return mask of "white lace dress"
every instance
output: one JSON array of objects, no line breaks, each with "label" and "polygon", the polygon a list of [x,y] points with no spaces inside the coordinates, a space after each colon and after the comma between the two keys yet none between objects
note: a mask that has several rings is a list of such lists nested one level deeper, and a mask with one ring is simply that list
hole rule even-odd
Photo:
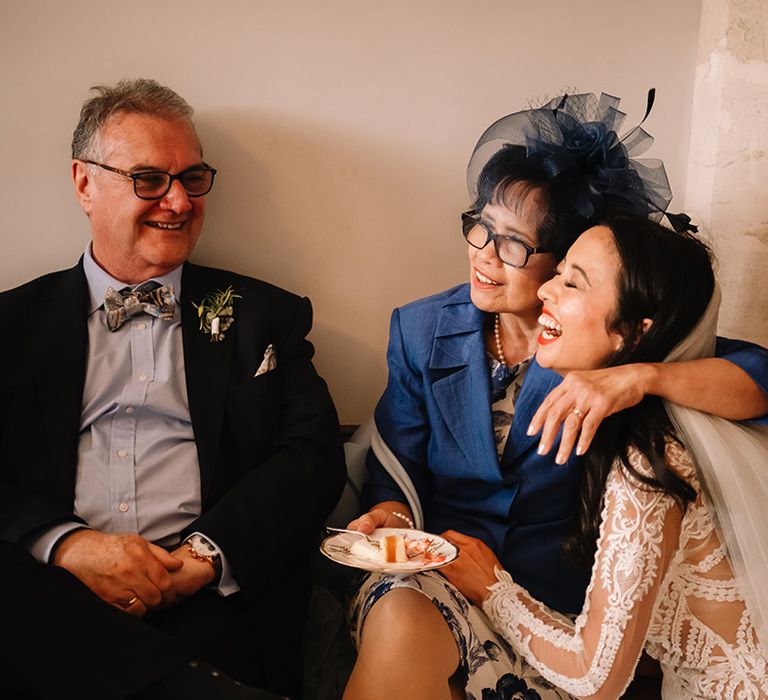
[{"label": "white lace dress", "polygon": [[[768,666],[766,654],[759,642],[724,549],[717,535],[690,458],[682,447],[670,442],[666,453],[668,464],[697,490],[698,497],[683,513],[671,496],[649,489],[616,465],[608,477],[597,553],[583,611],[574,623],[533,599],[503,571],[497,571],[497,580],[482,608],[500,632],[548,680],[577,697],[618,698],[628,685],[643,647],[661,663],[664,673],[663,695],[664,699],[768,698]],[[651,474],[645,458],[635,451],[629,458],[639,473]]]}]

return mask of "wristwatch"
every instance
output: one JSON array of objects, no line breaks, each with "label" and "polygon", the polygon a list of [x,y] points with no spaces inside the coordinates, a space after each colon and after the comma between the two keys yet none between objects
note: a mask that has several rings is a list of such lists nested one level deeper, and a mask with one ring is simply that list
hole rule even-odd
[{"label": "wristwatch", "polygon": [[210,541],[200,534],[193,534],[187,538],[184,542],[192,557],[199,560],[205,561],[213,567],[215,573],[215,577],[214,581],[218,581],[221,575],[222,567],[220,554],[216,548]]}]

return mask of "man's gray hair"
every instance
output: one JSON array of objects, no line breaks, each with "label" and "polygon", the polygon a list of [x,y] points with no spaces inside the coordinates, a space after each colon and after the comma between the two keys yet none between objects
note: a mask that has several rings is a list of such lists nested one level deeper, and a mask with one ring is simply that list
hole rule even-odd
[{"label": "man's gray hair", "polygon": [[184,99],[171,89],[154,80],[141,78],[133,80],[122,80],[113,86],[98,85],[91,88],[96,94],[85,102],[81,110],[79,121],[73,134],[72,155],[74,159],[99,159],[99,137],[102,129],[109,119],[119,113],[129,113],[144,114],[164,119],[181,119],[186,121],[194,131],[192,120],[193,109]]}]

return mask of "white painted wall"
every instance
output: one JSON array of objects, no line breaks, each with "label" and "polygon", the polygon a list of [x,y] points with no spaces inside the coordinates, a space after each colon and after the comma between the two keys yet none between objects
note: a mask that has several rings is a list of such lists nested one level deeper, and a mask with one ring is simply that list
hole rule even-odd
[{"label": "white painted wall", "polygon": [[207,158],[221,172],[210,198],[206,228],[194,259],[263,278],[313,298],[318,366],[329,382],[343,422],[359,422],[369,414],[385,382],[385,351],[389,313],[394,306],[465,280],[468,271],[457,215],[467,203],[463,170],[478,135],[497,118],[565,88],[619,94],[631,126],[642,116],[648,86],[657,87],[657,105],[646,126],[657,139],[650,154],[664,157],[675,192],[684,192],[701,0],[647,0],[642,5],[611,0],[475,0],[324,0],[221,0],[215,2],[196,0],[1,0],[0,5],[0,81],[3,97],[0,112],[0,209],[3,219],[0,288],[8,288],[45,272],[73,265],[88,240],[87,220],[75,204],[69,180],[69,143],[81,104],[93,84],[137,76],[154,77],[179,91],[194,107]]}]

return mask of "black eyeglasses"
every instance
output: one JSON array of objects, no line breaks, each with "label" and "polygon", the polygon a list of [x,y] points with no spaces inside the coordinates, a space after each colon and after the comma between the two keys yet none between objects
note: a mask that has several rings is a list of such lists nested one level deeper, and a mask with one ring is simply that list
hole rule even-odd
[{"label": "black eyeglasses", "polygon": [[154,200],[161,199],[169,192],[174,180],[178,180],[189,197],[197,197],[204,196],[211,190],[217,170],[204,163],[200,166],[195,166],[174,175],[164,171],[151,171],[129,172],[90,160],[82,161],[132,179],[136,196],[145,200]]},{"label": "black eyeglasses", "polygon": [[493,240],[497,256],[505,264],[518,268],[522,268],[526,266],[531,255],[551,252],[542,247],[531,247],[516,237],[496,234],[482,221],[476,211],[470,210],[461,214],[463,235],[469,244],[478,249],[483,249],[489,241]]}]

